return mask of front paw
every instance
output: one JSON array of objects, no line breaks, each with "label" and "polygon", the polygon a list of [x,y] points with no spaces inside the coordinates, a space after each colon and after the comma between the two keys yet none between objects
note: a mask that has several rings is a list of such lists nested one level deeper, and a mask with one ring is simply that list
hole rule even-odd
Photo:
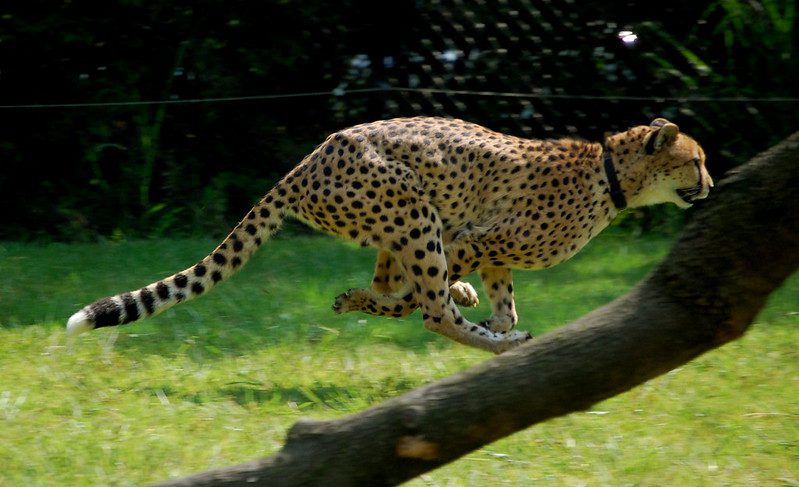
[{"label": "front paw", "polygon": [[502,341],[498,342],[494,349],[494,353],[499,354],[517,347],[529,341],[533,338],[529,332],[517,331],[512,331],[506,335]]},{"label": "front paw", "polygon": [[498,316],[494,315],[487,319],[480,322],[479,324],[493,332],[506,333],[512,330],[515,326],[517,321],[514,317],[502,315],[503,316]]}]

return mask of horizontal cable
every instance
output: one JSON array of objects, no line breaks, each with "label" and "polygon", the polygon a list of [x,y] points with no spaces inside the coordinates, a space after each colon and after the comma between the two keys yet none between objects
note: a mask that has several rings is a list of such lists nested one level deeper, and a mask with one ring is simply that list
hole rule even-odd
[{"label": "horizontal cable", "polygon": [[241,96],[180,99],[128,101],[104,102],[71,103],[37,104],[0,105],[0,109],[32,109],[55,108],[78,108],[139,106],[173,104],[171,105],[189,104],[231,102],[297,98],[352,94],[388,91],[388,88],[366,88],[341,91],[322,91],[264,95]]},{"label": "horizontal cable", "polygon": [[0,105],[0,109],[37,109],[115,107],[213,103],[234,102],[316,97],[386,92],[395,92],[446,95],[530,99],[560,99],[606,101],[632,101],[675,102],[681,103],[692,102],[755,103],[799,103],[799,97],[737,97],[687,96],[654,96],[598,95],[505,92],[424,88],[380,87],[345,90],[319,91],[261,95],[158,100],[73,103]]}]

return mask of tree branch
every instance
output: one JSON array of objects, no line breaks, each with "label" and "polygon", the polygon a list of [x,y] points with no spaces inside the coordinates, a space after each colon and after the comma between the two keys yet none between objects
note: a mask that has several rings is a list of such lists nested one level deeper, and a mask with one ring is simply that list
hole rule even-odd
[{"label": "tree branch", "polygon": [[410,392],[355,415],[332,421],[301,420],[290,429],[284,449],[270,457],[169,482],[163,486],[302,485],[394,485],[454,460],[486,444],[547,419],[585,409],[674,368],[707,351],[742,336],[768,297],[799,265],[799,131],[728,176],[697,211],[666,259],[629,293],[575,321],[514,350],[461,373]]}]

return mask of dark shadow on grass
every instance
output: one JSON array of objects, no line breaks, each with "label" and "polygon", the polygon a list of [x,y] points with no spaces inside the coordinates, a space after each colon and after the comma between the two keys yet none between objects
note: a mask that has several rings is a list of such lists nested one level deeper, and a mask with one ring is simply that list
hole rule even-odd
[{"label": "dark shadow on grass", "polygon": [[[331,303],[335,295],[354,285],[367,285],[374,254],[332,238],[292,236],[270,242],[269,251],[259,254],[234,280],[201,301],[188,303],[149,322],[95,331],[100,340],[110,340],[112,332],[119,334],[114,343],[115,350],[129,356],[159,355],[167,357],[186,356],[198,362],[212,362],[289,344],[317,349],[322,354],[327,346],[355,349],[382,341],[410,351],[424,353],[430,349],[457,346],[425,330],[418,312],[402,321],[374,318],[360,313],[336,317],[320,297],[328,296]],[[211,243],[203,240],[165,240],[132,242],[109,245],[76,245],[41,249],[42,269],[55,265],[69,257],[67,264],[60,264],[75,274],[73,284],[66,278],[56,284],[64,288],[53,315],[66,317],[77,308],[76,302],[88,302],[109,292],[133,288],[201,255]],[[561,290],[555,303],[520,295],[521,300],[535,303],[534,308],[520,310],[523,328],[538,334],[549,319],[538,311],[546,309],[579,309],[586,299],[583,291],[569,290],[569,284],[590,282],[600,276],[630,286],[649,270],[649,263],[639,263],[641,254],[656,253],[664,244],[661,239],[643,239],[637,251],[632,239],[614,237],[601,237],[571,262],[546,271],[520,271],[515,273],[521,285],[527,276],[541,280],[548,289]],[[26,321],[40,321],[36,300],[29,297],[32,293],[20,293],[18,297],[27,300],[18,306],[20,315]],[[618,293],[596,288],[591,301],[611,301]],[[490,313],[485,302],[479,311],[467,310],[466,315],[473,320],[483,319]],[[640,258],[635,265],[620,258],[625,246]],[[364,331],[356,331],[352,324],[364,319],[369,320]],[[331,338],[314,327],[338,330],[337,336]],[[21,279],[18,284],[20,289],[42,280]],[[558,311],[559,321],[578,315]],[[148,256],[159,254],[164,263],[152,263]],[[580,266],[586,259],[599,261],[597,266]],[[477,281],[473,280],[484,302],[486,297]],[[127,276],[124,283],[117,282],[117,276]],[[136,275],[129,275],[130,268],[137,269]],[[93,262],[91,270],[85,268],[88,262]]]},{"label": "dark shadow on grass", "polygon": [[[326,383],[316,383],[306,386],[283,387],[279,386],[269,387],[261,387],[250,383],[232,385],[218,390],[219,394],[229,397],[237,403],[243,406],[270,403],[292,403],[302,408],[323,408],[337,410],[350,410],[352,403],[357,402],[368,404],[382,401],[394,397],[417,387],[418,383],[402,378],[386,379],[377,384],[369,383],[348,386]],[[357,395],[353,393],[353,389],[359,391]]]},{"label": "dark shadow on grass", "polygon": [[143,394],[171,400],[180,400],[200,404],[215,402],[222,398],[230,399],[242,406],[260,406],[266,404],[292,404],[299,409],[325,409],[349,411],[354,403],[367,404],[377,403],[402,394],[420,385],[420,383],[401,377],[396,378],[384,378],[381,382],[365,381],[355,384],[343,385],[324,382],[315,382],[311,384],[290,387],[274,386],[249,381],[232,382],[223,387],[196,392],[191,394],[179,393],[169,384],[145,387],[140,390]]},{"label": "dark shadow on grass", "polygon": [[[92,333],[100,335],[120,334],[113,342],[115,352],[139,359],[152,355],[172,358],[185,357],[197,363],[206,363],[239,357],[274,348],[296,347],[298,352],[309,349],[319,354],[338,353],[335,349],[354,351],[362,347],[369,347],[382,343],[416,353],[425,353],[431,349],[439,349],[454,345],[447,340],[425,329],[418,313],[402,321],[395,319],[353,315],[352,320],[367,319],[370,324],[362,325],[357,330],[348,324],[327,324],[323,327],[319,325],[306,323],[294,325],[288,323],[257,329],[246,326],[239,327],[221,319],[218,324],[205,322],[201,327],[185,323],[130,326],[97,330]],[[111,339],[103,336],[101,340]]]}]

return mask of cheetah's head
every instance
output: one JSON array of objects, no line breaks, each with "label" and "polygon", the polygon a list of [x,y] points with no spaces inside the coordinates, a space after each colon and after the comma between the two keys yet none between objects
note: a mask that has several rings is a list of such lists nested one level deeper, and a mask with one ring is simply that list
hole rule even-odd
[{"label": "cheetah's head", "polygon": [[607,145],[613,154],[613,158],[620,176],[622,187],[631,207],[670,202],[682,208],[689,208],[695,200],[706,198],[714,182],[705,167],[705,154],[701,146],[692,138],[680,132],[678,126],[663,118],[657,118],[648,126],[638,126],[608,138]]}]

